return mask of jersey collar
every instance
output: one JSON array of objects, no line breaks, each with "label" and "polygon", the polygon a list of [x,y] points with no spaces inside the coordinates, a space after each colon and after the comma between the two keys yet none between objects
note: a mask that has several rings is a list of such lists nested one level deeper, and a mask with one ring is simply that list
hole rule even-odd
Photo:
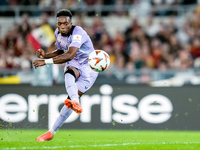
[{"label": "jersey collar", "polygon": [[[70,37],[68,36],[72,35],[73,31],[76,26],[72,25],[71,29],[68,33],[68,34],[64,35],[60,34],[65,37]],[[58,30],[58,35],[60,33]]]}]

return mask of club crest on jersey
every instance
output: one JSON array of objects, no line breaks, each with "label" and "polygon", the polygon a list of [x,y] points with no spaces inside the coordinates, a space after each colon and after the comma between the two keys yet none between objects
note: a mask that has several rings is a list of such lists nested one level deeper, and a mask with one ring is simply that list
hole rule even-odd
[{"label": "club crest on jersey", "polygon": [[76,42],[81,43],[82,36],[80,35],[74,35],[72,41],[72,42]]}]

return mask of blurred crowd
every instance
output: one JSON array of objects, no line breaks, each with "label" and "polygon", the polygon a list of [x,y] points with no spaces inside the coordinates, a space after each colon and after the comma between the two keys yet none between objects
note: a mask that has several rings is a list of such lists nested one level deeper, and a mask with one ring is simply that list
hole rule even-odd
[{"label": "blurred crowd", "polygon": [[138,3],[142,1],[145,1],[150,3],[153,5],[171,5],[179,4],[183,5],[194,4],[198,2],[198,0],[1,0],[0,3],[0,5],[31,5],[48,6],[53,6],[51,5],[58,7],[64,6],[65,7],[74,6],[78,4],[80,2],[82,2],[82,4],[89,5],[122,5],[130,5]]},{"label": "blurred crowd", "polygon": [[35,57],[35,50],[31,44],[28,40],[28,36],[31,32],[32,31],[38,27],[44,24],[48,24],[48,18],[47,14],[43,14],[41,17],[41,23],[39,24],[30,23],[29,20],[29,15],[25,13],[26,14],[23,14],[21,19],[22,19],[21,23],[17,23],[13,24],[12,28],[10,28],[2,39],[0,39],[0,69],[12,69],[27,70],[31,70],[32,68],[32,62]]},{"label": "blurred crowd", "polygon": [[[75,16],[78,18],[76,24],[84,28],[87,32],[93,41],[95,49],[101,49],[106,51],[111,56],[111,65],[109,68],[110,71],[117,70],[122,71],[120,70],[132,71],[136,69],[155,69],[163,71],[169,69],[185,70],[186,69],[200,66],[200,9],[198,6],[190,17],[186,18],[183,24],[177,24],[173,16],[169,16],[166,22],[156,22],[153,15],[147,16],[145,25],[140,24],[136,16],[130,19],[130,26],[123,31],[116,31],[115,35],[111,36],[104,23],[100,15],[95,17],[91,26],[88,26],[84,21],[84,16]],[[35,50],[27,40],[27,36],[36,28],[44,24],[48,24],[48,14],[44,13],[41,17],[41,24],[29,23],[29,15],[25,13],[21,16],[22,20],[20,24],[16,23],[13,26],[0,41],[0,69],[11,69],[32,70],[32,62],[35,57]],[[104,3],[107,1],[101,0],[92,1],[86,0],[83,2],[92,5],[99,3]],[[37,3],[47,5],[45,0],[31,1],[21,1],[23,5],[27,2],[31,3]],[[50,2],[67,2],[75,3],[75,0],[65,0],[55,1],[51,0]],[[51,51],[57,48],[53,42],[52,45],[45,51]],[[6,3],[14,2],[14,0],[7,0]],[[126,0],[125,3],[133,2],[133,0]],[[55,24],[51,29],[55,30],[56,26]],[[15,0],[16,4],[20,4],[18,0]],[[111,0],[106,2],[112,3],[114,1]],[[159,1],[153,0],[158,4]]]},{"label": "blurred crowd", "polygon": [[[192,5],[199,4],[200,0],[1,0],[0,2],[0,6],[37,6],[41,8],[50,14],[54,13],[53,9],[56,8],[79,8],[78,11],[74,11],[73,13],[79,13],[79,11],[84,9],[88,7],[89,6],[113,6],[112,8],[108,7],[109,11],[105,10],[101,12],[103,16],[113,15],[128,15],[128,12],[127,7],[123,7],[126,6],[130,6],[138,8],[136,7],[139,5],[145,9],[139,13],[143,13],[148,10],[155,6],[156,7],[166,7],[180,5]],[[177,11],[176,9],[170,10],[163,10],[162,8],[157,10],[152,11],[156,16],[175,15],[177,15]],[[87,10],[87,15],[91,16],[95,15],[95,11],[94,9],[92,10]],[[14,15],[14,11],[9,11],[9,12],[0,14],[0,16],[5,15],[12,16]],[[37,13],[35,12],[29,12],[33,14],[30,15],[37,15]]]},{"label": "blurred crowd", "polygon": [[102,49],[106,51],[110,54],[111,58],[111,62],[114,62],[113,67],[118,70],[126,69],[127,71],[131,71],[135,69],[157,69],[163,71],[169,69],[184,70],[195,67],[199,67],[200,47],[200,14],[198,6],[192,15],[192,17],[186,18],[183,24],[177,25],[175,21],[173,16],[170,16],[167,21],[163,22],[156,22],[153,16],[149,16],[146,20],[145,26],[140,24],[137,17],[132,18],[132,23],[124,32],[116,31],[116,35],[112,39],[109,35],[109,33],[106,29],[100,17],[96,17],[92,28],[88,28],[86,29],[90,35],[93,39],[96,49]]}]

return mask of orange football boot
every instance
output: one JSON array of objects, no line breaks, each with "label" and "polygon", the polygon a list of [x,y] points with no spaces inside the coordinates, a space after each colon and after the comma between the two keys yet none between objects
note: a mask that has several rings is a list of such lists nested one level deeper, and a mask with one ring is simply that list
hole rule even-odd
[{"label": "orange football boot", "polygon": [[53,134],[49,131],[45,133],[37,138],[36,141],[48,141],[53,139],[54,135],[51,135]]},{"label": "orange football boot", "polygon": [[66,107],[73,110],[78,114],[82,113],[83,110],[79,102],[75,100],[71,101],[73,100],[67,99],[66,99],[64,103],[65,103]]}]

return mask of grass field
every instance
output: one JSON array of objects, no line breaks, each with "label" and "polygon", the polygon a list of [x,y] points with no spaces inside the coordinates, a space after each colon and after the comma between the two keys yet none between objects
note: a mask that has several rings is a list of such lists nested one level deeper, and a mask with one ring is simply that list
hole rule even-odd
[{"label": "grass field", "polygon": [[36,138],[40,135],[47,131],[45,130],[0,130],[0,149],[5,150],[13,150],[20,149],[18,150],[29,149],[35,150],[46,149],[59,149],[59,150],[63,149],[84,150],[97,150],[101,149],[110,150],[167,150],[200,150],[200,131],[135,131],[125,130],[127,131],[122,130],[118,131],[112,130],[61,130],[55,135],[53,140],[46,142],[36,142]]}]

